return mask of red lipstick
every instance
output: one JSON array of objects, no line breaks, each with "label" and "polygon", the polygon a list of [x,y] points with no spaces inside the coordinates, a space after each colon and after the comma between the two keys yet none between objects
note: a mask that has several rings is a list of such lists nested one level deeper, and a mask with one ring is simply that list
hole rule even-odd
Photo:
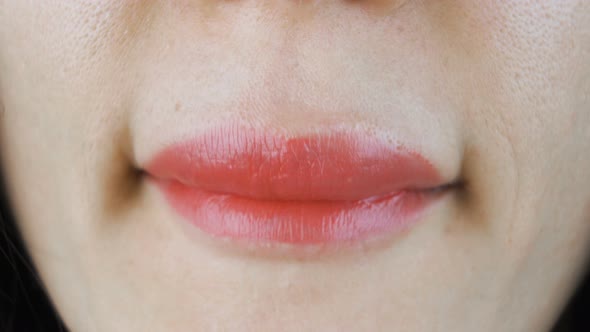
[{"label": "red lipstick", "polygon": [[422,211],[440,196],[442,184],[441,177],[432,164],[418,153],[398,144],[386,143],[376,138],[351,132],[334,132],[323,134],[291,137],[253,129],[226,127],[213,129],[191,140],[172,145],[159,153],[147,164],[146,171],[162,191],[171,207],[186,220],[203,231],[217,237],[266,243],[284,243],[297,245],[354,242],[374,236],[397,233],[419,220]]}]

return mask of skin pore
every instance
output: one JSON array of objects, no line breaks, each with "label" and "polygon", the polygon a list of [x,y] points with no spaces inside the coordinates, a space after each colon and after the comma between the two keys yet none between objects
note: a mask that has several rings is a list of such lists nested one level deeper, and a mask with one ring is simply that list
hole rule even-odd
[{"label": "skin pore", "polygon": [[[590,243],[590,81],[590,2],[581,0],[252,1],[151,1],[147,0],[43,1],[0,0],[0,156],[11,204],[30,253],[57,310],[72,331],[305,331],[544,331],[550,329],[584,270]],[[204,237],[187,235],[179,219],[146,178],[142,168],[162,147],[236,118],[247,125],[280,128],[294,135],[335,126],[352,127],[380,138],[410,142],[423,152],[449,181],[459,178],[463,185],[425,215],[421,222],[383,247],[334,257],[268,259],[254,254],[221,250]]]}]

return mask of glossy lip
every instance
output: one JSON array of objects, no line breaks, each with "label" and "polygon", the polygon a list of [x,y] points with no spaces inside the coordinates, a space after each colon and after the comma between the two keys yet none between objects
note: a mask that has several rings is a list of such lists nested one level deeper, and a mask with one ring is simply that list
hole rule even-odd
[{"label": "glossy lip", "polygon": [[424,210],[440,197],[446,187],[439,173],[432,164],[418,153],[398,144],[388,144],[375,138],[350,131],[334,131],[324,134],[294,137],[254,129],[230,126],[213,129],[191,140],[170,146],[159,153],[144,167],[149,177],[164,194],[171,207],[192,225],[213,236],[261,244],[315,245],[357,243],[367,239],[397,234],[418,221]]}]

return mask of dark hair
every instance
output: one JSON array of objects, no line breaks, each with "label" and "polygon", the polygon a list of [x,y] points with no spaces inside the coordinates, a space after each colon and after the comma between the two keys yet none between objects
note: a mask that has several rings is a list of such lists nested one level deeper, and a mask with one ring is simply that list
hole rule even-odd
[{"label": "dark hair", "polygon": [[560,318],[553,329],[554,332],[564,332],[571,331],[575,332],[590,331],[590,270],[587,263],[586,273],[583,280],[570,300],[568,305],[562,313]]},{"label": "dark hair", "polygon": [[23,242],[10,209],[3,181],[0,176],[0,332],[43,332],[66,331],[65,327],[60,320],[45,291]]},{"label": "dark hair", "polygon": [[[46,293],[24,245],[10,209],[1,178],[0,179],[0,332],[43,332],[66,331],[65,325],[61,322]],[[587,275],[557,323],[554,331],[590,331],[590,316],[588,311],[590,307],[590,275]]]}]

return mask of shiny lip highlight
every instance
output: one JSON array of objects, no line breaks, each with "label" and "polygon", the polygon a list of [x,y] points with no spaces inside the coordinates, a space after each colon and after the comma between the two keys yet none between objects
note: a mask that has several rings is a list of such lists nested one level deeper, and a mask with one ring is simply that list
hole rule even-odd
[{"label": "shiny lip highlight", "polygon": [[370,136],[350,131],[334,131],[324,134],[290,137],[261,130],[229,126],[215,128],[192,139],[172,145],[155,155],[145,168],[149,178],[163,193],[168,203],[182,218],[202,231],[216,237],[233,239],[250,243],[304,245],[354,243],[374,237],[393,236],[420,220],[423,211],[445,193],[448,185],[443,182],[439,173],[431,163],[417,152],[400,145],[386,143]]}]

